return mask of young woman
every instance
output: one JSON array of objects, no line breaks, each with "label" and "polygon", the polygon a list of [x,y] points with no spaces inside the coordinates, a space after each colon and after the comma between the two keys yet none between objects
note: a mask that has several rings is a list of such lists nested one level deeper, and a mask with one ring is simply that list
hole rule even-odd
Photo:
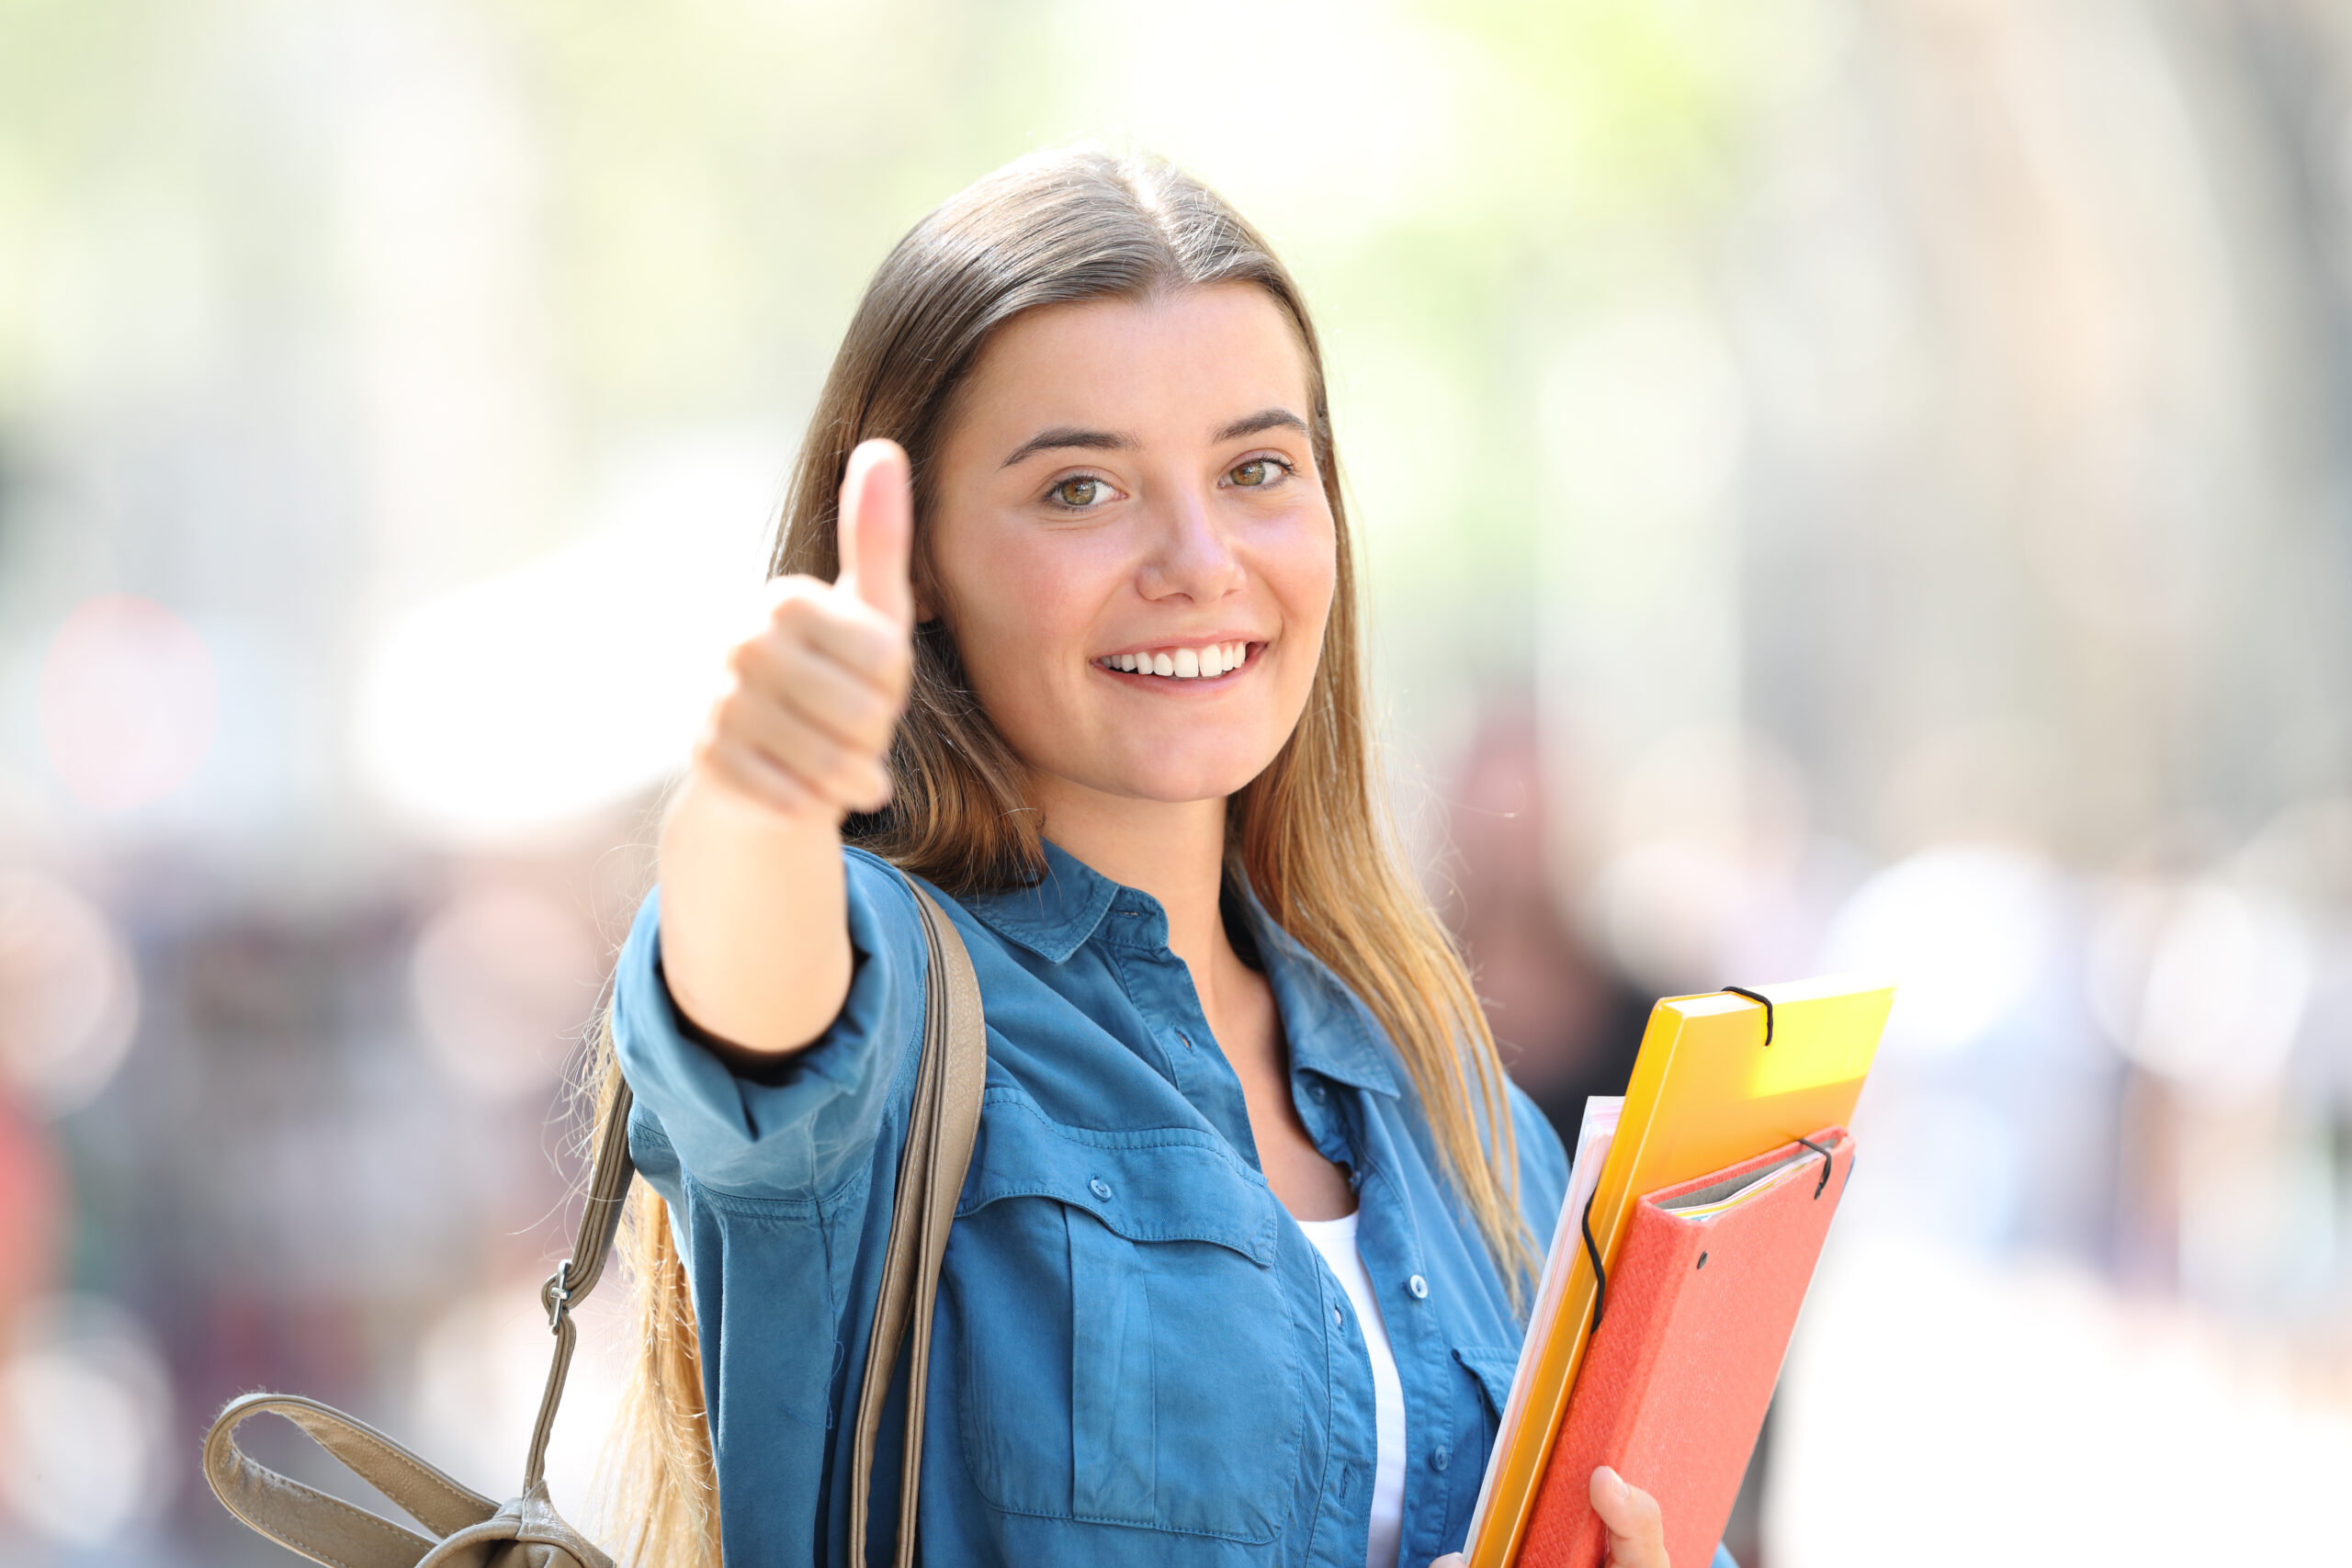
[{"label": "young woman", "polygon": [[[1298,290],[1253,231],[1208,190],[1166,165],[1085,152],[1026,159],[978,184],[920,223],[886,259],[855,314],[814,415],[783,521],[770,615],[741,642],[660,840],[661,877],[623,953],[612,1016],[616,1061],[637,1096],[630,1146],[651,1188],[634,1229],[648,1350],[628,1445],[642,1561],[692,1564],[851,1563],[847,1401],[859,1384],[921,1026],[925,951],[907,875],[930,887],[967,944],[983,996],[989,1056],[982,1127],[944,1268],[924,1439],[921,1543],[929,1562],[963,1564],[1422,1564],[1461,1547],[1521,1336],[1520,1303],[1566,1181],[1560,1145],[1504,1077],[1464,969],[1400,858],[1375,796],[1349,538],[1317,340]],[[1664,1564],[1653,1505],[1603,1470],[1592,1490],[1625,1566]]]}]

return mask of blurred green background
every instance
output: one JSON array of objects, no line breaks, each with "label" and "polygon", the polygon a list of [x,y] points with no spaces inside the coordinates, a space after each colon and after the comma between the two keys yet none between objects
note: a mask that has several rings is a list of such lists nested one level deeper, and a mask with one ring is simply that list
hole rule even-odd
[{"label": "blurred green background", "polygon": [[[1152,147],[1207,177],[1271,235],[1317,310],[1370,587],[1374,670],[1407,832],[1469,948],[1517,1074],[1557,1117],[1615,1086],[1652,997],[1847,968],[1890,973],[1905,991],[1856,1129],[1869,1153],[1815,1288],[1731,1540],[1747,1566],[2335,1559],[2352,1519],[2352,14],[2321,0],[1475,0],[1440,5],[453,0],[0,0],[0,1558],[30,1565],[261,1562],[194,1474],[206,1416],[241,1388],[291,1387],[356,1408],[488,1492],[512,1491],[546,1344],[536,1285],[560,1248],[571,1159],[560,1082],[650,868],[650,814],[696,723],[729,615],[753,590],[799,428],[865,277],[923,210],[1010,156],[1082,137]],[[558,1504],[583,1496],[617,1348],[606,1302],[556,1455]]]}]

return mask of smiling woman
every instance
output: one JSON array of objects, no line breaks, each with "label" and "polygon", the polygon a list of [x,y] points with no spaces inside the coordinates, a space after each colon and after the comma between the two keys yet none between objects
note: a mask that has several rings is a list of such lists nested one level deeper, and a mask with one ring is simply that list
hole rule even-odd
[{"label": "smiling woman", "polygon": [[[920,1530],[928,1559],[975,1563],[1425,1563],[1462,1542],[1516,1348],[1533,1227],[1549,1227],[1566,1174],[1557,1139],[1504,1078],[1465,974],[1399,855],[1373,783],[1348,534],[1317,339],[1296,288],[1254,232],[1208,190],[1168,166],[1081,151],[1017,163],[927,217],[884,262],[852,323],[811,425],[785,516],[766,617],[742,636],[662,837],[662,889],[647,900],[619,965],[609,1068],[635,1091],[631,1152],[653,1188],[632,1229],[648,1351],[620,1451],[637,1473],[622,1506],[650,1562],[863,1562],[874,1542],[852,1540],[850,1393],[861,1385],[925,1005],[925,946],[910,879],[928,885],[971,954],[989,1029],[981,1128],[944,1264],[922,1447]],[[1640,1496],[1596,1488],[1596,1506],[1634,1519]],[[1662,1562],[1629,1534],[1621,1563]]]}]

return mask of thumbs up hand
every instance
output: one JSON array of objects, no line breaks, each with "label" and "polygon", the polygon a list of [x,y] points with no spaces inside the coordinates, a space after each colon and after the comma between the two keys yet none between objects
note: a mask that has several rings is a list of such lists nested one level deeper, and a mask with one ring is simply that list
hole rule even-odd
[{"label": "thumbs up hand", "polygon": [[852,452],[840,499],[838,580],[830,585],[809,576],[789,576],[771,583],[768,613],[759,627],[729,650],[727,684],[694,749],[696,773],[735,794],[789,818],[837,823],[843,812],[878,810],[891,796],[884,759],[909,689],[913,615],[910,570],[912,512],[909,458],[892,441],[870,439]]}]

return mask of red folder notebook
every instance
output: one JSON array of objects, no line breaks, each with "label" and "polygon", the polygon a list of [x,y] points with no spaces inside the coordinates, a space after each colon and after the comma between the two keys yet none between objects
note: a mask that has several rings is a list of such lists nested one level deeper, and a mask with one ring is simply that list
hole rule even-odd
[{"label": "red folder notebook", "polygon": [[1600,1315],[1536,1499],[1518,1562],[1529,1568],[1599,1568],[1606,1554],[1607,1532],[1589,1503],[1589,1476],[1606,1463],[1661,1504],[1669,1561],[1679,1565],[1707,1563],[1721,1538],[1765,1415],[1830,1221],[1850,1169],[1852,1140],[1842,1128],[1832,1128],[1720,1171],[1642,1198],[1602,1287]]}]

